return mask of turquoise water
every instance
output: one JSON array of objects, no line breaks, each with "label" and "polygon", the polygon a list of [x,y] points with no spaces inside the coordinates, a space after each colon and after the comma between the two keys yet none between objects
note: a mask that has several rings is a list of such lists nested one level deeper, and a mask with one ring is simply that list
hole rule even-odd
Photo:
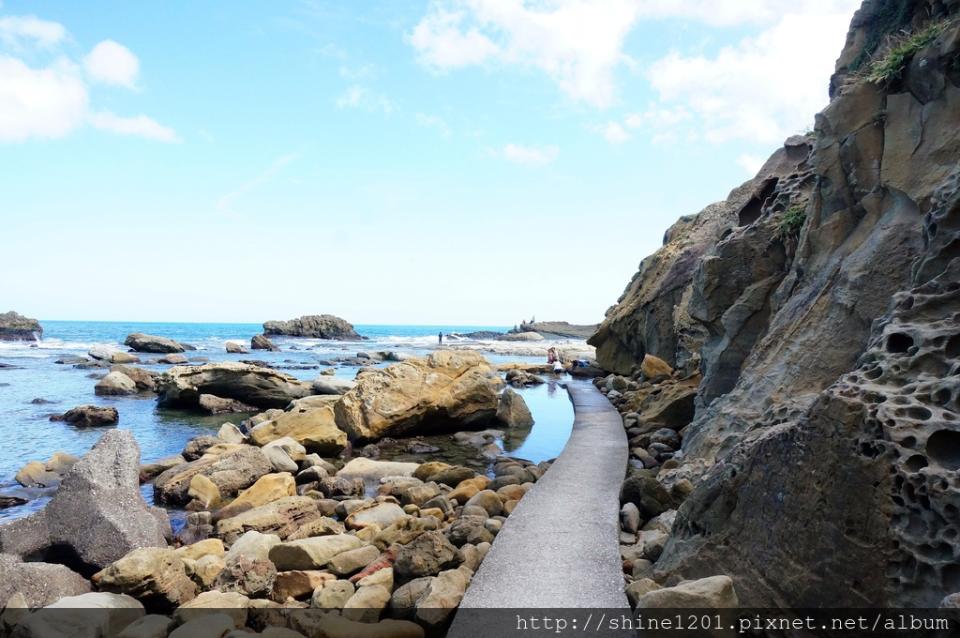
[{"label": "turquoise water", "polygon": [[[437,348],[437,333],[464,333],[482,330],[506,330],[506,327],[459,326],[415,326],[357,325],[357,332],[369,339],[361,342],[340,342],[309,339],[273,338],[281,352],[252,351],[245,355],[225,353],[225,340],[243,341],[249,347],[249,338],[262,331],[259,324],[210,324],[41,321],[44,331],[41,343],[0,343],[0,363],[13,367],[0,367],[0,436],[5,443],[0,451],[0,494],[24,494],[12,479],[17,470],[30,460],[45,460],[58,450],[80,455],[86,452],[100,436],[104,428],[77,428],[66,423],[49,421],[49,416],[81,404],[112,405],[121,413],[117,427],[133,431],[140,446],[143,461],[151,461],[180,452],[187,440],[201,434],[214,434],[222,423],[231,420],[230,415],[206,417],[182,411],[157,408],[153,394],[142,397],[96,397],[92,388],[105,369],[80,369],[54,363],[59,357],[83,355],[94,345],[120,345],[128,333],[141,332],[165,336],[193,345],[198,349],[186,356],[214,361],[264,360],[298,379],[315,379],[323,361],[355,355],[359,351],[393,350],[423,355]],[[566,442],[572,422],[572,409],[564,389],[553,383],[521,391],[537,422],[530,432],[503,442],[511,455],[537,462],[555,457]],[[0,520],[22,515],[43,504],[44,499],[38,498],[26,506],[0,510]],[[493,363],[543,360],[539,357],[483,353]],[[161,355],[140,354],[143,367],[159,371],[170,367],[151,362]],[[335,375],[352,379],[359,368],[337,365]],[[42,493],[27,492],[27,496],[42,497]]]}]

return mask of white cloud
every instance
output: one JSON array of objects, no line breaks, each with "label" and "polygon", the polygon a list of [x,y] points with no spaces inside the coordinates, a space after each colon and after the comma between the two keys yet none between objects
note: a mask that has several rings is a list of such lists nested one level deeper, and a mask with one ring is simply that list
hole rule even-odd
[{"label": "white cloud", "polygon": [[[788,79],[799,66],[803,81],[815,73],[821,88],[827,83],[821,62],[829,56],[832,65],[851,15],[861,0],[431,0],[427,11],[406,39],[416,51],[419,61],[430,69],[443,71],[477,65],[509,65],[535,69],[548,75],[570,99],[603,108],[617,103],[616,70],[622,65],[637,66],[622,50],[628,34],[642,21],[677,19],[695,21],[713,26],[760,25],[782,24],[789,14],[808,16],[803,29],[788,27],[771,30],[785,39],[775,43],[771,37],[745,41],[738,47],[740,62],[750,63],[764,56],[789,65],[775,76]],[[659,61],[654,78],[660,80],[688,58],[679,55]],[[740,83],[759,79],[753,74],[741,79]],[[675,70],[691,75],[693,69],[680,68]],[[754,110],[767,117],[762,107]]]},{"label": "white cloud", "polygon": [[630,133],[619,123],[614,121],[610,121],[605,125],[600,128],[600,132],[607,141],[612,144],[620,144],[628,141],[631,137]]},{"label": "white cloud", "polygon": [[163,142],[180,142],[179,138],[174,130],[160,124],[150,117],[143,115],[128,117],[122,117],[107,111],[103,111],[89,114],[88,120],[92,126],[98,129],[126,135],[132,135]]},{"label": "white cloud", "polygon": [[88,77],[133,88],[139,65],[135,56],[126,48],[111,41],[101,42],[81,64],[64,55],[52,54],[46,50],[68,37],[61,25],[31,17],[21,18],[0,18],[0,40],[34,58],[48,58],[44,64],[30,65],[18,56],[0,54],[0,142],[20,142],[33,138],[60,139],[86,124],[98,129],[155,140],[170,142],[178,139],[174,131],[145,115],[127,117],[92,109]]},{"label": "white cloud", "polygon": [[112,40],[104,40],[96,45],[83,61],[86,71],[94,81],[106,84],[134,88],[139,72],[139,60],[128,48]]},{"label": "white cloud", "polygon": [[738,165],[742,167],[749,176],[753,177],[758,173],[765,160],[761,157],[749,154],[742,154],[736,160]]},{"label": "white cloud", "polygon": [[0,55],[0,142],[19,142],[32,137],[49,138],[61,138],[83,123],[88,107],[88,91],[75,65],[65,58],[59,58],[46,68],[33,69],[17,58]]},{"label": "white cloud", "polygon": [[559,149],[556,145],[538,146],[531,146],[509,143],[502,148],[499,152],[493,152],[493,154],[513,163],[530,166],[540,166],[548,164],[554,161],[559,156]]},{"label": "white cloud", "polygon": [[623,59],[623,41],[638,17],[638,5],[634,0],[568,0],[560,2],[509,2],[502,0],[434,0],[428,13],[415,27],[407,39],[417,51],[420,61],[429,67],[444,70],[492,62],[535,68],[547,74],[572,99],[601,107],[611,105],[615,99],[614,70]]},{"label": "white cloud", "polygon": [[234,214],[233,206],[236,200],[246,194],[272,181],[286,166],[300,158],[300,153],[291,153],[277,157],[265,170],[248,181],[242,184],[235,190],[222,196],[216,203],[216,207],[222,214]]},{"label": "white cloud", "polygon": [[461,29],[466,13],[461,11],[451,11],[437,5],[428,15],[419,22],[408,37],[409,41],[419,53],[421,62],[437,70],[443,70],[481,64],[499,53],[500,48],[475,27]]},{"label": "white cloud", "polygon": [[66,29],[59,23],[39,19],[34,16],[5,16],[0,19],[0,40],[8,46],[15,47],[28,43],[43,47],[51,47],[61,42],[66,36]]},{"label": "white cloud", "polygon": [[390,114],[394,109],[392,101],[385,96],[378,93],[367,87],[357,84],[350,86],[341,94],[337,98],[335,102],[337,107],[341,109],[361,109],[369,111],[380,111],[386,114]]},{"label": "white cloud", "polygon": [[853,5],[852,1],[846,3],[850,11],[830,13],[787,14],[757,36],[743,39],[736,45],[722,48],[715,56],[687,56],[674,52],[654,62],[648,72],[650,82],[659,95],[661,105],[683,108],[696,116],[698,127],[705,139],[714,142],[742,139],[765,144],[778,143],[786,136],[806,127],[814,114],[827,103],[827,85],[839,48],[843,43]]},{"label": "white cloud", "polygon": [[445,120],[438,116],[429,114],[417,113],[416,116],[417,123],[426,128],[431,128],[437,130],[444,137],[448,138],[452,135],[452,130]]}]

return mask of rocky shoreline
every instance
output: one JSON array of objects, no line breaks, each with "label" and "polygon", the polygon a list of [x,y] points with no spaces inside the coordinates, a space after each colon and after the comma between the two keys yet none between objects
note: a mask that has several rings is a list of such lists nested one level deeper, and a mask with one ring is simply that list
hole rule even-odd
[{"label": "rocky shoreline", "polygon": [[[90,352],[93,365],[111,370],[95,384],[95,394],[115,397],[156,395],[157,406],[226,414],[217,436],[197,436],[175,457],[140,466],[138,445],[129,431],[109,430],[84,458],[61,454],[25,465],[16,476],[21,484],[57,490],[43,510],[0,527],[0,560],[8,577],[0,583],[1,625],[19,636],[39,636],[48,628],[39,607],[123,609],[130,633],[154,625],[167,632],[201,631],[226,613],[230,628],[285,628],[302,634],[425,635],[443,629],[504,522],[520,500],[550,466],[506,457],[496,441],[533,425],[523,397],[504,385],[504,373],[518,386],[543,382],[544,367],[514,364],[498,371],[475,352],[442,350],[422,358],[404,356],[385,367],[364,366],[353,382],[322,374],[308,383],[271,368],[236,362],[176,365],[159,374],[135,366],[120,350]],[[435,450],[419,435],[444,432],[479,461],[470,466],[429,459]],[[55,417],[82,428],[117,423],[124,409],[78,406]],[[189,346],[149,335],[131,335],[126,345],[148,352],[180,356]],[[184,524],[174,533],[165,510],[143,502],[139,485],[149,481],[157,504],[187,510]],[[416,462],[388,460],[398,449],[419,458]],[[386,355],[362,353],[365,363],[384,361]]]}]

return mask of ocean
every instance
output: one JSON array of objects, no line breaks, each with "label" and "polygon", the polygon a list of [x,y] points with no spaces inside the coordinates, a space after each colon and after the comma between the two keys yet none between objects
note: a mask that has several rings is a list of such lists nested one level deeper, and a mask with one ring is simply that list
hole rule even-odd
[{"label": "ocean", "polygon": [[[314,379],[325,366],[319,362],[353,356],[358,352],[398,351],[420,356],[438,348],[438,331],[448,335],[485,330],[506,331],[507,327],[467,326],[356,325],[356,330],[367,340],[344,342],[304,338],[271,337],[281,352],[252,351],[248,354],[226,354],[226,341],[241,341],[249,348],[250,337],[262,332],[260,324],[40,321],[45,333],[40,342],[0,342],[0,368],[0,436],[4,442],[0,454],[0,495],[21,495],[33,499],[27,505],[0,510],[0,520],[21,516],[40,507],[46,500],[48,493],[20,488],[13,479],[18,469],[31,460],[47,460],[54,452],[63,451],[79,456],[86,452],[102,434],[103,428],[80,428],[48,418],[81,404],[112,405],[120,412],[119,428],[132,430],[140,446],[142,461],[148,462],[179,453],[188,440],[201,434],[215,434],[222,423],[238,419],[234,415],[204,416],[178,410],[157,408],[154,395],[127,397],[95,397],[93,387],[106,370],[78,368],[54,362],[65,356],[82,356],[95,345],[120,346],[129,333],[136,332],[165,336],[195,346],[197,350],[185,354],[192,359],[215,361],[261,360],[299,379]],[[574,414],[566,393],[555,381],[521,391],[535,419],[535,425],[520,441],[515,438],[503,444],[509,455],[537,462],[557,457],[569,434]],[[480,350],[493,364],[511,361],[544,362],[543,353],[549,345],[571,346],[583,343],[572,340],[519,343],[449,339],[443,345]],[[160,355],[139,354],[143,367],[160,372],[170,366],[154,363]],[[359,368],[338,364],[335,376],[352,379]]]}]

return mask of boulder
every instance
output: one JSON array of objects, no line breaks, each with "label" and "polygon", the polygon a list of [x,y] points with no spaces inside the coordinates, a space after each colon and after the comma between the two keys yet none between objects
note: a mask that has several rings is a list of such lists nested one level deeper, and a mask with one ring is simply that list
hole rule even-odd
[{"label": "boulder", "polygon": [[171,353],[166,355],[159,358],[157,362],[161,364],[180,365],[188,363],[188,359],[185,355],[178,353]]},{"label": "boulder", "polygon": [[296,495],[296,487],[294,479],[289,473],[272,473],[260,477],[253,485],[239,493],[236,499],[221,509],[216,514],[216,518],[221,519],[229,518],[251,509],[264,505],[282,498]]},{"label": "boulder", "polygon": [[140,333],[132,333],[126,337],[124,344],[137,352],[162,354],[173,353],[181,353],[188,349],[184,345],[168,338]]},{"label": "boulder", "polygon": [[121,352],[117,347],[110,345],[93,345],[87,352],[88,356],[97,361],[108,362],[112,362],[114,356]]},{"label": "boulder", "polygon": [[280,537],[274,534],[265,534],[252,529],[244,533],[234,540],[225,556],[228,560],[239,555],[243,555],[253,558],[267,558],[271,548],[281,542]]},{"label": "boulder", "polygon": [[531,413],[522,396],[508,387],[501,393],[496,415],[497,420],[509,428],[530,428],[535,423]]},{"label": "boulder", "polygon": [[208,510],[219,505],[222,497],[216,484],[203,474],[196,474],[191,479],[188,490],[188,497],[194,502],[198,503],[202,509]]},{"label": "boulder", "polygon": [[256,350],[279,351],[278,347],[274,345],[266,335],[261,334],[251,337],[251,349]]},{"label": "boulder", "polygon": [[36,319],[28,318],[13,311],[9,311],[4,313],[0,313],[0,341],[38,341],[42,336],[43,331],[41,326]]},{"label": "boulder", "polygon": [[[461,465],[456,465],[443,468],[421,479],[447,485],[451,487],[457,487],[464,481],[475,478],[477,474],[475,470]],[[483,489],[489,481],[484,478],[483,486],[478,486],[478,489]]]},{"label": "boulder", "polygon": [[282,437],[290,437],[309,450],[321,454],[331,456],[338,454],[347,446],[347,434],[337,427],[333,408],[329,405],[322,405],[318,407],[295,408],[288,412],[281,413],[269,420],[260,423],[250,430],[251,441],[262,446]]},{"label": "boulder", "polygon": [[238,400],[219,397],[211,394],[200,394],[198,399],[197,406],[199,410],[212,415],[235,413],[255,413],[259,411],[256,407],[244,403]]},{"label": "boulder", "polygon": [[398,504],[387,502],[374,504],[351,512],[346,518],[344,522],[347,528],[355,530],[377,525],[381,530],[398,521],[408,516]]},{"label": "boulder", "polygon": [[319,569],[323,567],[333,558],[340,553],[358,548],[363,546],[363,542],[355,536],[343,534],[315,537],[280,543],[269,550],[269,557],[279,570],[302,570]]},{"label": "boulder", "polygon": [[296,472],[298,468],[297,464],[292,459],[287,451],[281,447],[269,445],[262,448],[264,454],[270,461],[274,471],[290,473]]},{"label": "boulder", "polygon": [[173,623],[172,619],[166,616],[155,614],[148,614],[133,622],[117,635],[117,638],[167,638]]},{"label": "boulder", "polygon": [[122,372],[112,371],[102,378],[95,386],[94,391],[97,396],[113,396],[132,395],[137,393],[137,385],[133,380]]},{"label": "boulder", "polygon": [[670,377],[673,373],[673,369],[666,361],[649,353],[644,355],[640,367],[641,373],[644,379],[649,380],[665,377]]},{"label": "boulder", "polygon": [[47,465],[39,461],[31,461],[18,470],[14,478],[21,485],[25,487],[52,487],[58,484],[62,479],[61,474],[47,469]]},{"label": "boulder", "polygon": [[0,527],[0,552],[13,553],[23,556],[41,557],[46,555],[64,557],[67,564],[84,574],[90,574],[138,548],[165,546],[169,528],[166,513],[146,505],[139,490],[139,449],[131,432],[120,430],[106,432],[93,447],[67,474],[55,495],[42,511]]},{"label": "boulder", "polygon": [[321,609],[342,609],[348,600],[352,597],[355,592],[355,587],[353,583],[345,580],[332,580],[323,583],[313,594],[311,602],[311,607]]},{"label": "boulder", "polygon": [[[222,592],[214,590],[201,593],[178,608],[174,615],[174,619],[184,624],[171,634],[170,638],[195,638],[210,636],[224,636],[230,628],[242,628],[246,623],[251,602],[249,598],[237,592]],[[213,631],[206,623],[215,621],[217,630]],[[223,620],[225,616],[229,621],[229,628]]]},{"label": "boulder", "polygon": [[351,460],[337,472],[337,477],[341,478],[352,479],[360,478],[366,481],[374,482],[389,476],[412,476],[415,470],[419,467],[417,463],[373,460],[365,457],[358,457]]},{"label": "boulder", "polygon": [[181,559],[198,560],[207,555],[223,557],[225,553],[223,542],[218,539],[206,539],[192,544],[180,547],[176,550]]},{"label": "boulder", "polygon": [[476,545],[482,543],[493,542],[494,536],[486,527],[487,518],[482,508],[478,508],[481,515],[463,515],[452,523],[445,531],[446,537],[453,546],[461,547],[467,544]]},{"label": "boulder", "polygon": [[356,382],[351,380],[327,375],[321,375],[312,382],[312,387],[315,394],[322,395],[342,395],[351,390],[356,386]]},{"label": "boulder", "polygon": [[188,463],[173,467],[161,473],[154,481],[155,497],[160,504],[183,504],[187,502],[189,485],[195,475],[202,474],[211,480],[217,487],[223,497],[233,496],[241,490],[251,485],[262,476],[273,471],[272,464],[259,448],[251,446],[244,446],[221,456],[206,455]]},{"label": "boulder", "polygon": [[640,515],[647,520],[675,507],[674,499],[668,490],[654,477],[642,472],[637,472],[626,479],[621,487],[620,503],[633,503],[638,508]]},{"label": "boulder", "polygon": [[213,585],[214,589],[223,592],[232,592],[239,593],[252,598],[267,596],[272,593],[277,573],[275,566],[270,560],[263,558],[256,558],[240,554],[232,556],[226,560],[223,570],[219,573]]},{"label": "boulder", "polygon": [[234,424],[227,422],[222,425],[218,431],[217,437],[227,443],[240,444],[246,443],[247,439],[246,435]]},{"label": "boulder", "polygon": [[438,351],[425,358],[415,358],[383,368],[366,369],[358,375],[357,386],[345,394],[335,406],[337,424],[353,439],[364,440],[422,432],[451,431],[490,422],[495,418],[498,405],[498,394],[502,383],[495,371],[480,354],[464,351]]},{"label": "boulder", "polygon": [[462,560],[462,553],[439,531],[426,531],[417,536],[413,541],[400,547],[394,567],[394,574],[401,583],[417,578],[436,575],[443,570],[457,567]]},{"label": "boulder", "polygon": [[313,498],[303,496],[288,496],[218,521],[216,526],[218,535],[230,543],[251,530],[266,534],[274,534],[283,539],[310,522],[322,517]]},{"label": "boulder", "polygon": [[328,563],[328,569],[339,576],[348,576],[355,573],[366,567],[378,559],[380,552],[375,546],[370,545],[366,545],[355,549],[342,552],[333,557]]},{"label": "boulder", "polygon": [[652,590],[638,596],[635,607],[639,609],[714,609],[737,608],[739,603],[732,581],[728,576],[714,576],[695,580],[687,581],[672,587],[666,587]]},{"label": "boulder", "polygon": [[39,562],[22,562],[20,558],[13,555],[0,553],[0,572],[3,576],[0,580],[0,599],[6,604],[14,594],[20,593],[29,607],[36,608],[48,605],[63,597],[83,594],[90,591],[90,585],[87,579],[62,565]]},{"label": "boulder", "polygon": [[305,315],[293,320],[281,321],[272,320],[263,323],[264,335],[281,335],[299,337],[309,337],[322,339],[343,340],[361,340],[360,336],[354,329],[352,325],[343,319],[329,314],[321,315]]},{"label": "boulder", "polygon": [[128,352],[119,351],[112,354],[109,359],[110,363],[115,364],[122,364],[139,363],[140,359],[135,355]]},{"label": "boulder", "polygon": [[73,408],[62,414],[49,417],[51,421],[63,421],[79,427],[92,427],[116,424],[119,420],[119,415],[117,409],[113,407],[104,407],[89,405],[84,405]]},{"label": "boulder", "polygon": [[12,634],[20,638],[93,638],[101,636],[116,636],[128,626],[144,616],[144,607],[136,600],[126,595],[98,592],[66,597],[30,615],[18,624]]},{"label": "boulder", "polygon": [[129,365],[117,364],[110,367],[110,372],[118,372],[123,374],[134,381],[138,391],[154,391],[156,387],[156,381],[159,376],[158,374],[146,369]]},{"label": "boulder", "polygon": [[248,350],[240,343],[231,341],[227,341],[225,345],[225,352],[233,354],[248,354]]},{"label": "boulder", "polygon": [[281,603],[289,598],[298,599],[309,597],[318,589],[328,582],[335,581],[337,577],[328,572],[320,570],[290,570],[277,573],[271,598]]},{"label": "boulder", "polygon": [[327,614],[317,624],[317,632],[310,635],[325,636],[329,638],[424,638],[424,629],[420,626],[413,622],[403,620],[387,619],[376,622],[362,622],[354,620],[335,614]]},{"label": "boulder", "polygon": [[126,594],[138,599],[148,608],[160,611],[169,611],[193,598],[197,592],[196,586],[186,574],[184,564],[174,549],[163,547],[161,548],[143,548],[135,550],[93,575],[92,581],[100,590]]},{"label": "boulder", "polygon": [[415,604],[416,608],[415,617],[419,623],[428,627],[437,627],[447,620],[460,603],[472,578],[472,572],[465,567],[443,571],[430,580],[428,585],[417,599]]},{"label": "boulder", "polygon": [[361,586],[344,604],[342,615],[345,619],[370,623],[374,623],[378,621],[383,610],[389,602],[391,597],[391,592],[382,585]]},{"label": "boulder", "polygon": [[312,391],[309,384],[271,369],[237,362],[223,362],[194,366],[180,366],[170,369],[162,376],[158,386],[158,404],[163,407],[197,408],[201,394],[212,394],[219,397],[237,400],[262,409],[284,407],[292,400],[310,395]]}]

